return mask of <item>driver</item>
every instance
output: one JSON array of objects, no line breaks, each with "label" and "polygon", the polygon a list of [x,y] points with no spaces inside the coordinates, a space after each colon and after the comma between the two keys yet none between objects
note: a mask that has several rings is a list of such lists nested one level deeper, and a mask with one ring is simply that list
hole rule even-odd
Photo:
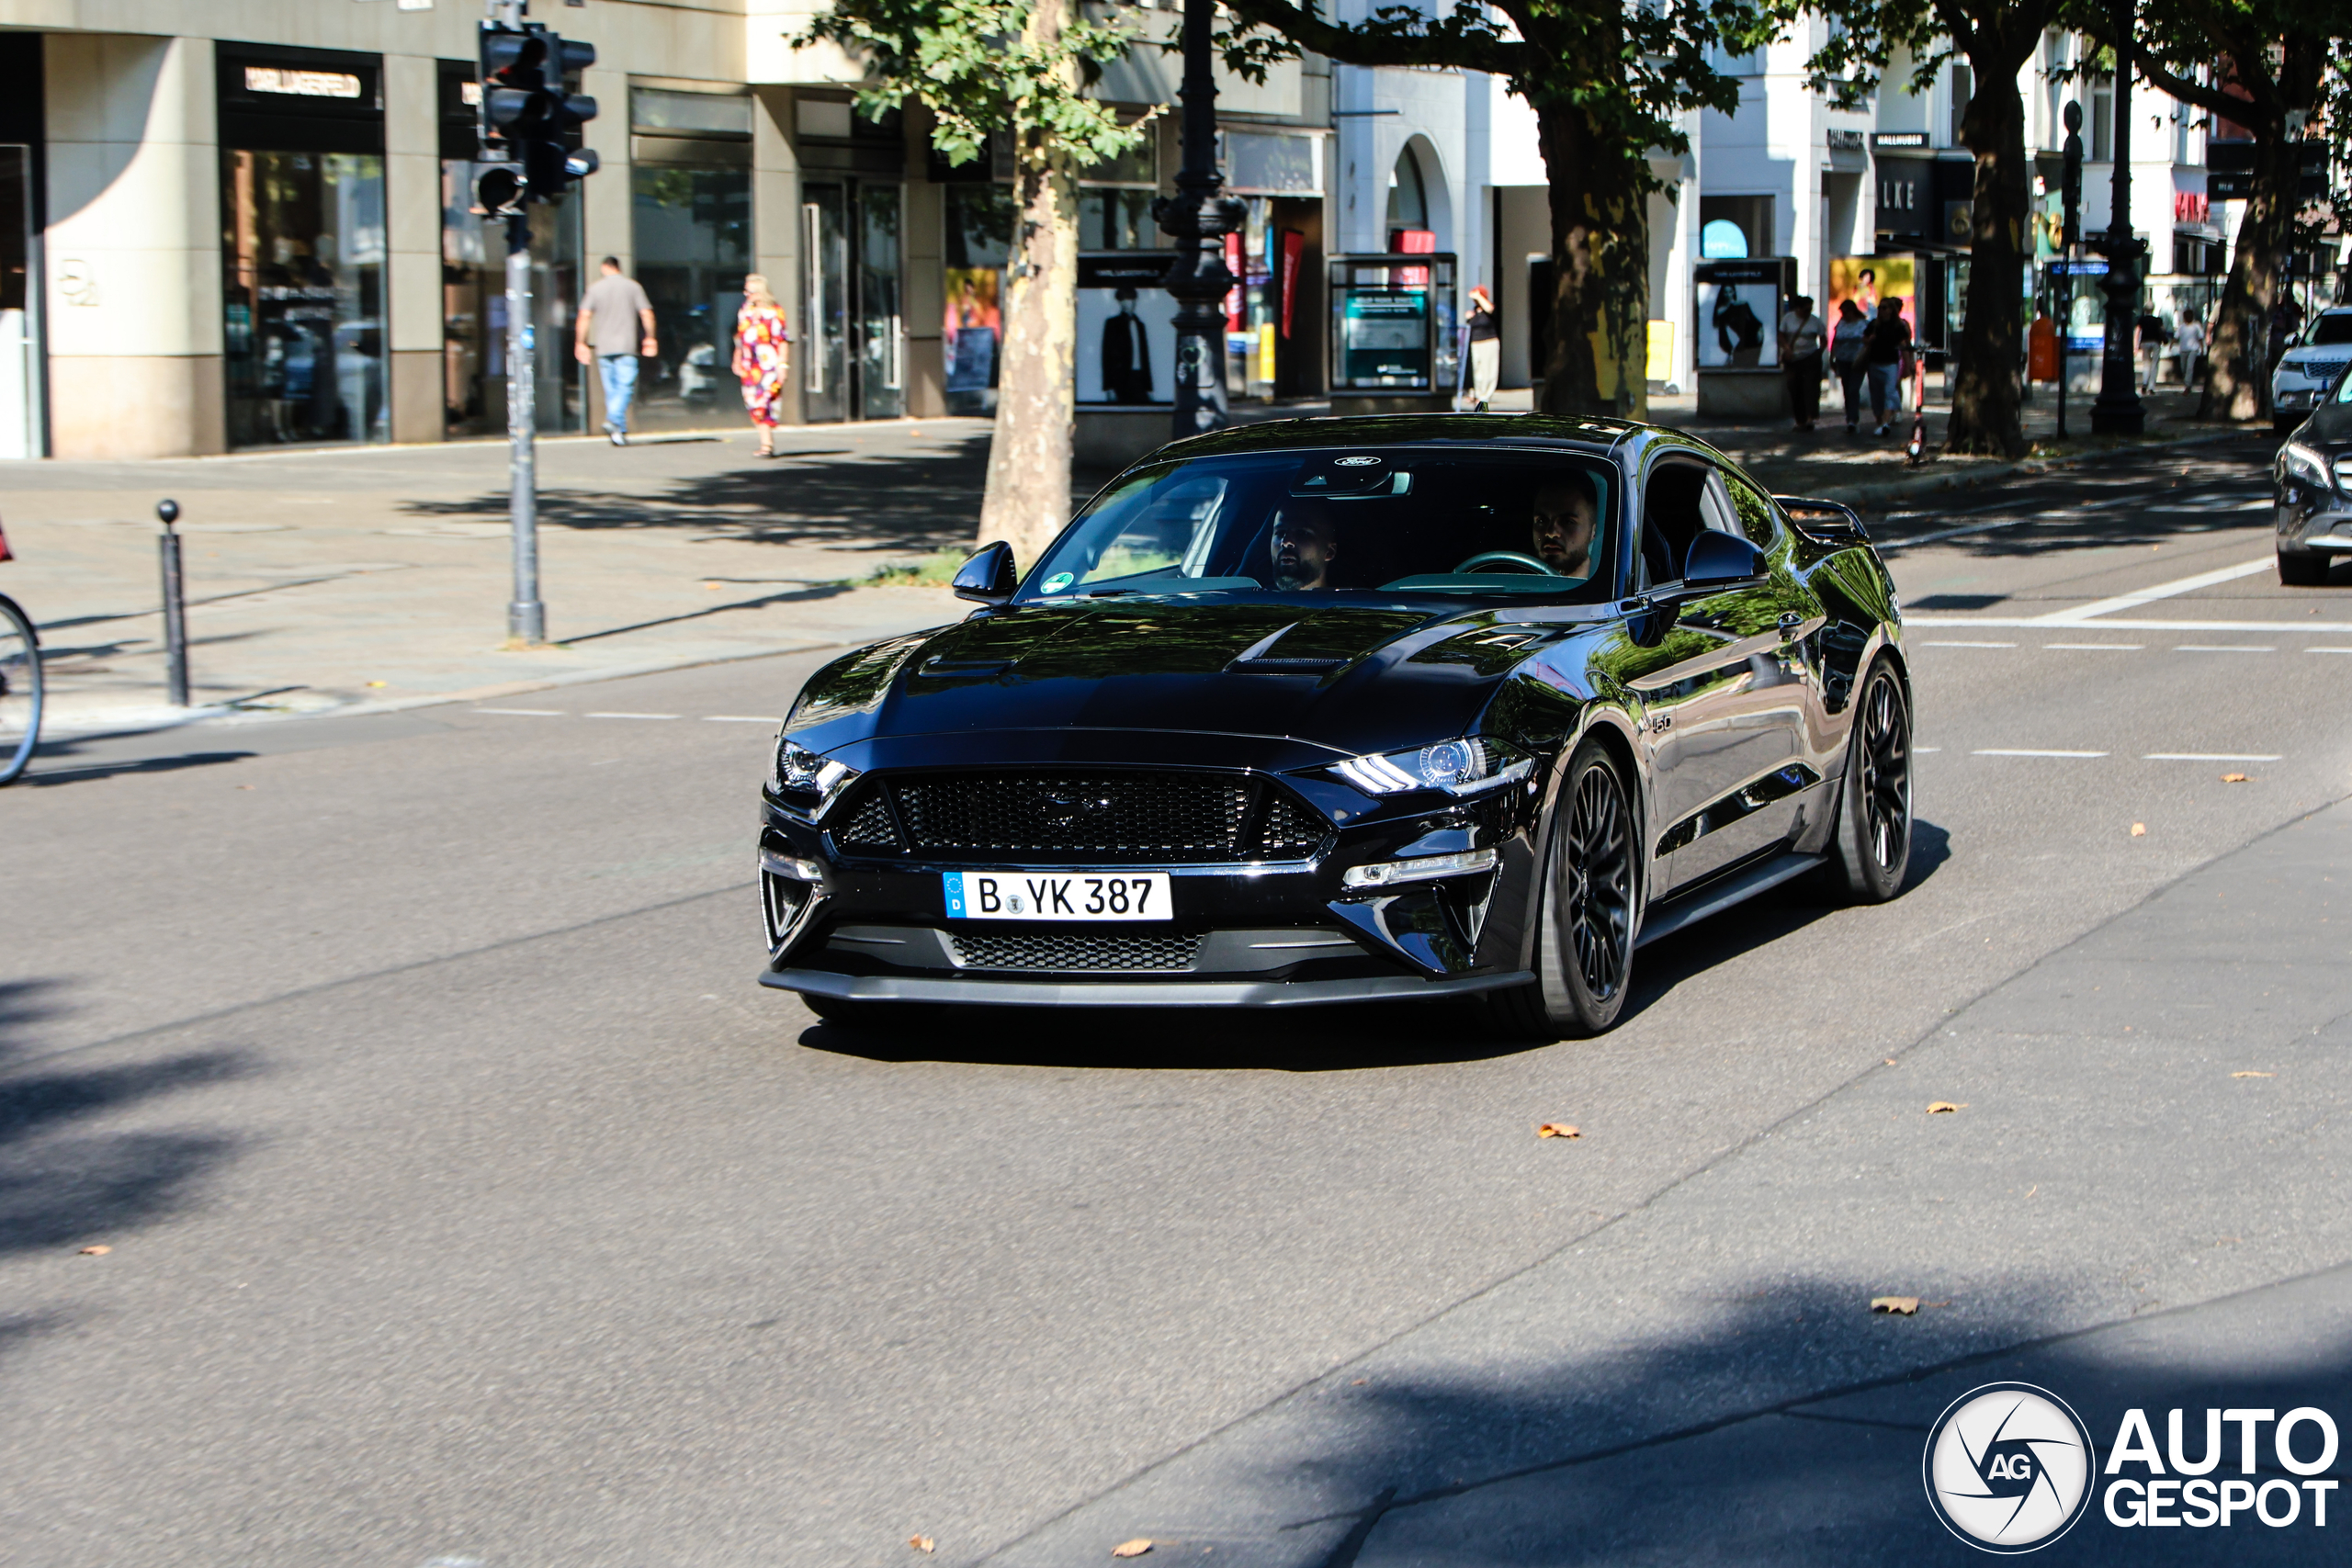
[{"label": "driver", "polygon": [[1329,577],[1338,551],[1335,529],[1327,510],[1318,501],[1293,500],[1279,514],[1272,532],[1271,545],[1277,588],[1285,591],[1329,590],[1334,586]]},{"label": "driver", "polygon": [[1532,508],[1532,553],[1557,575],[1572,578],[1590,578],[1594,570],[1592,551],[1596,532],[1598,499],[1592,477],[1581,468],[1565,468],[1544,481],[1535,493]]}]

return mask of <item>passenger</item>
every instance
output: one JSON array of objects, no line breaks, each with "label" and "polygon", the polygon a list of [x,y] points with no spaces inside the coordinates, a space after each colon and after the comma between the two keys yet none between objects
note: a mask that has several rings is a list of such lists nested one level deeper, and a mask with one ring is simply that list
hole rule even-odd
[{"label": "passenger", "polygon": [[1336,532],[1327,511],[1318,500],[1294,500],[1283,508],[1273,527],[1272,548],[1276,585],[1282,591],[1330,590],[1334,585],[1330,580],[1331,565],[1338,554]]},{"label": "passenger", "polygon": [[1567,468],[1544,479],[1534,496],[1532,526],[1533,554],[1556,574],[1572,579],[1589,579],[1594,571],[1592,553],[1597,524],[1598,499],[1591,475],[1579,468]]}]

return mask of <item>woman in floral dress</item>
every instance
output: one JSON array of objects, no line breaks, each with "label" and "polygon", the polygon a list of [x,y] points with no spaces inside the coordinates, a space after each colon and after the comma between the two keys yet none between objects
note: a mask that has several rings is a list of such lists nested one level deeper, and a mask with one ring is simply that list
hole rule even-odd
[{"label": "woman in floral dress", "polygon": [[758,457],[774,457],[774,431],[785,417],[784,401],[787,384],[791,335],[783,311],[762,275],[749,275],[744,281],[745,299],[738,316],[732,368],[741,384],[744,403],[759,434]]}]

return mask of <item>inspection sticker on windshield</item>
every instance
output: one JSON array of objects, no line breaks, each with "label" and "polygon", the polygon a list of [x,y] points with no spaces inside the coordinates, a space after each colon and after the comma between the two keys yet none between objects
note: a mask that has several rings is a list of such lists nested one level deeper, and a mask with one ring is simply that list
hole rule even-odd
[{"label": "inspection sticker on windshield", "polygon": [[1170,877],[1166,873],[1125,874],[943,873],[946,912],[948,919],[1072,921],[1076,922],[1162,920],[1171,918]]}]

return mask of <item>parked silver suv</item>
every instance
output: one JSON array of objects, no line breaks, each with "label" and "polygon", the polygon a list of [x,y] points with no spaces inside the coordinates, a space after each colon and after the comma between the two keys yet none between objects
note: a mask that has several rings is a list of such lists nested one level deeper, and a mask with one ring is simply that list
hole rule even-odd
[{"label": "parked silver suv", "polygon": [[2276,429],[2283,434],[2299,425],[2352,359],[2352,308],[2334,308],[2314,314],[2299,341],[2284,353],[2273,373],[2271,390]]}]

